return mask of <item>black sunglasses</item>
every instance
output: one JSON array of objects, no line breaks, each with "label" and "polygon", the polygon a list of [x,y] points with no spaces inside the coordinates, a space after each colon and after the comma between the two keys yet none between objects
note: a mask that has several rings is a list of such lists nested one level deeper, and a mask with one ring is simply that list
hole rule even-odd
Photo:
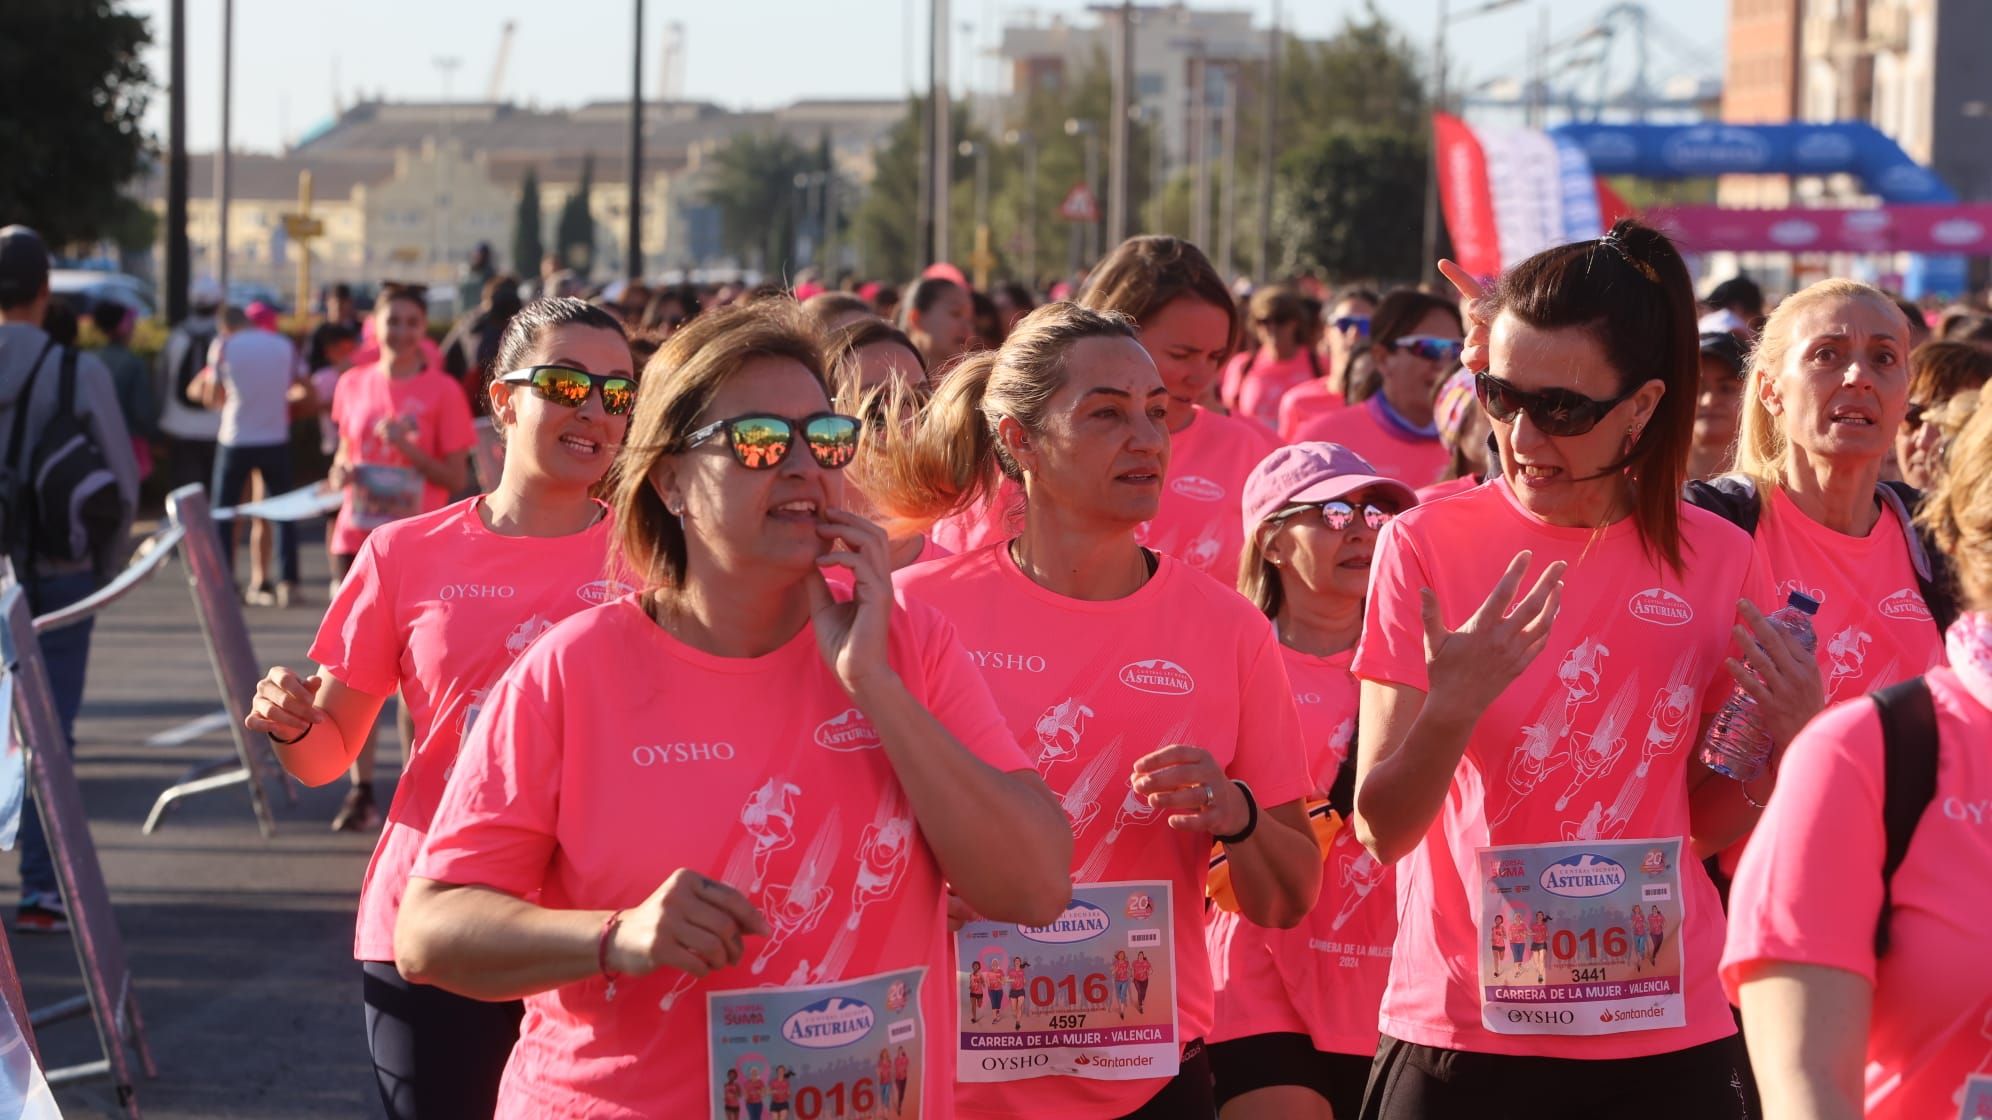
[{"label": "black sunglasses", "polygon": [[513,370],[496,378],[496,383],[529,385],[540,399],[572,408],[579,408],[592,392],[599,391],[605,412],[614,416],[628,416],[634,408],[637,382],[627,376],[597,375],[569,367],[550,365],[540,365]]},{"label": "black sunglasses", "polygon": [[1520,413],[1526,412],[1533,424],[1547,435],[1561,437],[1579,436],[1589,432],[1611,411],[1633,395],[1629,392],[1608,400],[1598,400],[1568,389],[1552,389],[1535,392],[1524,391],[1504,380],[1484,372],[1475,372],[1476,397],[1492,418],[1499,423],[1512,423]]},{"label": "black sunglasses", "polygon": [[841,470],[855,458],[861,422],[854,417],[825,411],[797,420],[769,414],[751,414],[719,421],[693,432],[687,439],[686,448],[695,448],[723,435],[737,463],[751,470],[773,469],[787,459],[795,444],[798,427],[816,462],[825,469]]},{"label": "black sunglasses", "polygon": [[1908,407],[1901,424],[1903,429],[1912,431],[1918,429],[1925,423],[1927,416],[1933,406],[1927,403],[1911,402]]},{"label": "black sunglasses", "polygon": [[1396,515],[1395,511],[1373,503],[1365,503],[1360,506],[1341,499],[1290,506],[1276,515],[1281,520],[1312,510],[1318,510],[1325,525],[1333,531],[1342,531],[1352,526],[1359,511],[1366,526],[1373,531],[1379,530]]}]

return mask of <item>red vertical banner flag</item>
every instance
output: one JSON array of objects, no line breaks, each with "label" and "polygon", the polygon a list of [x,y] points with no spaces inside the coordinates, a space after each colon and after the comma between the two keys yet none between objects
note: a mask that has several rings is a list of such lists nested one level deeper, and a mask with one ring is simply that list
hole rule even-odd
[{"label": "red vertical banner flag", "polygon": [[1457,262],[1475,276],[1492,277],[1502,270],[1502,256],[1484,150],[1471,128],[1463,121],[1449,114],[1435,113],[1433,119],[1435,162],[1444,217]]}]

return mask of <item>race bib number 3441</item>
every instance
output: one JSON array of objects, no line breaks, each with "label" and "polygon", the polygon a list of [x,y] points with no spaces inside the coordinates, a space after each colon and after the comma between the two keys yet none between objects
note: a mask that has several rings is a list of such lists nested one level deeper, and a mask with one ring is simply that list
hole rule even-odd
[{"label": "race bib number 3441", "polygon": [[1478,850],[1481,895],[1479,966],[1485,1028],[1501,1034],[1601,1035],[1685,1026],[1683,918],[1679,838],[1487,847]]}]

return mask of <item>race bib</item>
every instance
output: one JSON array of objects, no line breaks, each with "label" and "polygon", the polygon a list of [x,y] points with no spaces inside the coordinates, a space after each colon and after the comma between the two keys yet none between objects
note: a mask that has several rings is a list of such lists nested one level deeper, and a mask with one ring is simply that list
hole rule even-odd
[{"label": "race bib", "polygon": [[984,921],[968,922],[956,937],[959,1050],[956,1077],[963,1082],[1004,1082],[1058,1075],[1110,1080],[1174,1077],[1180,1065],[1170,885],[1169,881],[1080,884],[1062,916],[1042,928]]},{"label": "race bib", "polygon": [[844,981],[789,988],[755,988],[707,994],[710,1116],[724,1120],[744,1101],[769,1117],[785,1112],[796,1120],[879,1115],[918,1120],[924,1085],[924,1036],[920,1003],[924,967]]},{"label": "race bib", "polygon": [[1481,880],[1479,959],[1484,1027],[1499,1034],[1601,1035],[1685,1026],[1683,915],[1679,838],[1659,840],[1600,841],[1479,848],[1476,856]]},{"label": "race bib", "polygon": [[1992,1075],[1973,1075],[1968,1077],[1962,1091],[1962,1105],[1958,1120],[1992,1120]]},{"label": "race bib", "polygon": [[352,466],[351,505],[351,521],[356,528],[370,530],[419,513],[423,491],[423,479],[413,468],[365,464]]}]

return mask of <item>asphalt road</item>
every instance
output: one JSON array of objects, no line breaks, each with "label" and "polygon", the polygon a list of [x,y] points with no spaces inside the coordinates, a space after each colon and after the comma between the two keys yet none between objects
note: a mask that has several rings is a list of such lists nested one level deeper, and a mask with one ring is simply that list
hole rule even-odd
[{"label": "asphalt road", "polygon": [[[278,835],[262,839],[241,787],[206,793],[179,804],[150,838],[139,831],[155,797],[193,764],[232,752],[223,732],[177,747],[147,747],[147,736],[220,708],[217,687],[196,622],[183,568],[175,561],[98,619],[78,735],[78,775],[160,1075],[136,1087],[143,1115],[155,1118],[345,1118],[380,1116],[365,1044],[357,967],[351,957],[355,898],[375,837],[334,834],[327,828],[344,788],[299,789],[296,805],[278,804]],[[248,609],[259,662],[300,664],[323,608],[327,575],[323,548],[305,549],[309,605],[287,611]],[[31,1008],[83,992],[69,937],[8,934]],[[58,1067],[99,1057],[96,1034],[87,1017],[49,1026],[38,1035],[45,1066]],[[123,1115],[106,1082],[59,1088],[57,1097],[67,1117]],[[389,719],[382,733],[378,791],[385,806],[398,768],[399,747]],[[16,859],[0,854],[8,919],[16,895]]]}]

